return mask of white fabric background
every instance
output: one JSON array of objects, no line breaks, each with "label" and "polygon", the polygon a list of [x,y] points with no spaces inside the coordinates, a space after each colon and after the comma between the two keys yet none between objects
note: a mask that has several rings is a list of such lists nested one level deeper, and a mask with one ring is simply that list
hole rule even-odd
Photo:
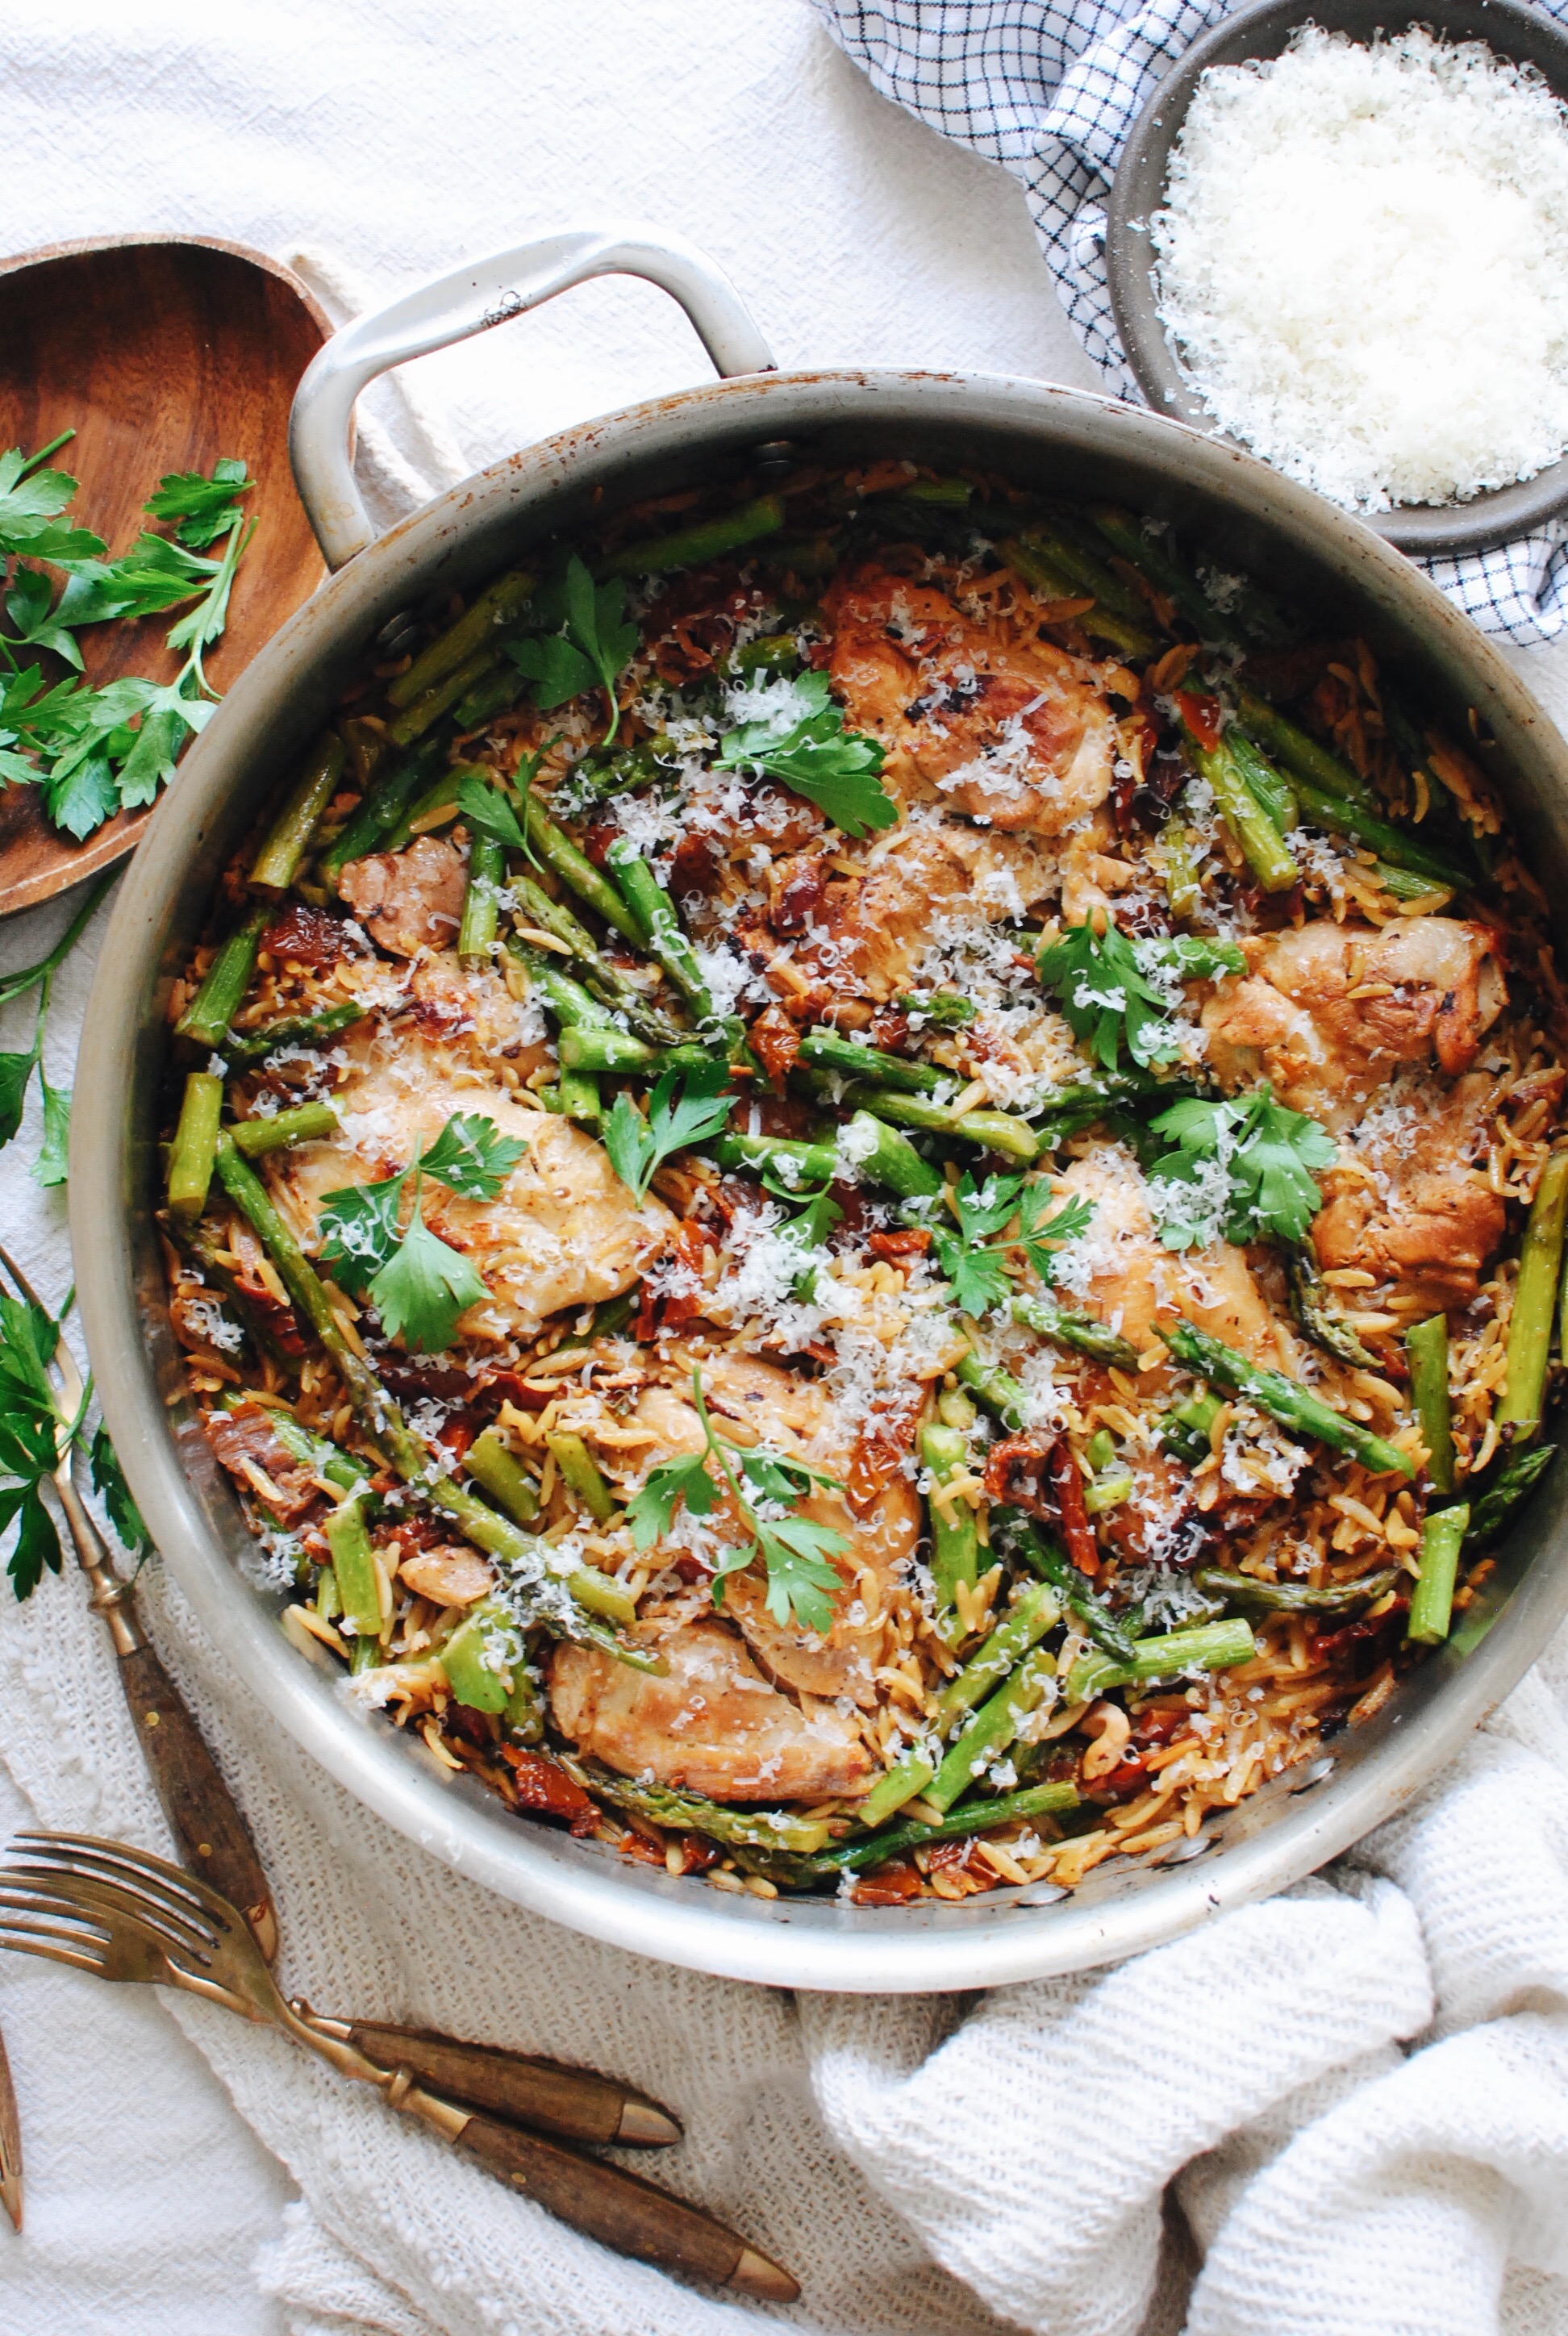
[{"label": "white fabric background", "polygon": [[[452,1878],[398,1841],[279,1739],[156,1581],[148,1611],[250,1815],[280,1900],[287,1983],[325,2006],[433,2021],[614,2068],[679,2106],[692,2141],[661,2169],[801,2271],[807,2297],[789,2322],[839,2336],[969,2336],[1015,2324],[1064,2336],[1568,2336],[1568,1650],[1543,1665],[1434,1792],[1331,1876],[1117,1971],[949,2001],[791,1999],[660,1969],[557,1932]],[[148,226],[328,252],[377,292],[534,231],[629,214],[663,221],[707,244],[746,291],[783,363],[854,357],[974,365],[1086,383],[1013,182],[877,100],[798,0],[244,0],[225,9],[13,0],[0,23],[7,131],[0,200],[7,248]],[[102,1985],[0,1957],[0,2010],[26,2122],[29,2229],[20,2242],[0,2224],[0,2329],[14,2336],[716,2336],[768,2319],[607,2258],[269,2039],[201,2006]],[[166,1845],[97,1626],[69,1576],[18,1611],[0,1591],[0,1827],[32,1814]],[[646,287],[599,286],[414,374],[477,463],[547,428],[700,376],[702,358],[680,318]],[[5,1231],[52,1296],[69,1280],[62,1201],[27,1181],[34,1126],[0,1160]],[[48,1055],[53,1076],[68,1080],[93,947],[62,980]],[[27,962],[61,927],[62,903],[0,932],[0,963]],[[1568,713],[1568,658],[1543,649],[1516,659],[1549,703]]]}]

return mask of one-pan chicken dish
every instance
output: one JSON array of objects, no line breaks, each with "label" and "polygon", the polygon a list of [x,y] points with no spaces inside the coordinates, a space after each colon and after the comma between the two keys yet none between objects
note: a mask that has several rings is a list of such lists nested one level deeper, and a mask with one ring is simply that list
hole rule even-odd
[{"label": "one-pan chicken dish", "polygon": [[833,1892],[873,1905],[1080,1880],[1110,1858],[1157,1859],[1379,1708],[1475,1596],[1503,1524],[1543,1471],[1568,1172],[1558,1141],[1568,1032],[1544,911],[1467,735],[1448,735],[1356,637],[1312,625],[1150,520],[892,459],[664,496],[393,625],[231,864],[173,1000],[163,1225],[174,1325],[209,1449],[235,1485],[285,1631],[364,1704],[519,1812],[732,1893]]}]

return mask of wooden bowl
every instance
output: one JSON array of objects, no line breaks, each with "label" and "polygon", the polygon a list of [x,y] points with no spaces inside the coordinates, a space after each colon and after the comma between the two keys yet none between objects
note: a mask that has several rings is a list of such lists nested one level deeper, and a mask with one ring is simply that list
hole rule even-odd
[{"label": "wooden bowl", "polygon": [[[1158,314],[1156,260],[1149,223],[1163,202],[1170,159],[1201,76],[1211,67],[1278,57],[1300,27],[1310,23],[1364,43],[1420,24],[1448,43],[1482,42],[1502,58],[1534,65],[1559,99],[1568,100],[1568,36],[1544,15],[1514,0],[1437,0],[1433,5],[1382,5],[1382,0],[1260,0],[1227,17],[1190,48],[1146,102],[1124,146],[1107,209],[1106,251],[1107,283],[1115,323],[1132,370],[1152,409],[1222,437],[1173,349]],[[1530,533],[1568,505],[1568,458],[1530,479],[1445,506],[1407,505],[1360,518],[1397,548],[1413,556],[1478,551]]]},{"label": "wooden bowl", "polygon": [[[165,472],[210,469],[220,457],[243,457],[256,483],[244,506],[260,523],[238,572],[225,634],[206,664],[215,687],[223,691],[316,587],[325,571],[288,468],[287,422],[297,381],[333,327],[302,283],[268,256],[216,239],[128,237],[60,244],[0,261],[0,395],[6,443],[32,452],[71,426],[78,433],[53,460],[81,482],[71,515],[105,539],[112,557],[126,550],[147,521],[141,507]],[[0,794],[0,914],[35,904],[113,862],[133,849],[151,810],[120,813],[79,844],[49,825],[34,788],[14,785]],[[88,678],[99,686],[129,672],[172,680],[180,661],[163,644],[178,609],[132,624],[108,621],[81,633]]]}]

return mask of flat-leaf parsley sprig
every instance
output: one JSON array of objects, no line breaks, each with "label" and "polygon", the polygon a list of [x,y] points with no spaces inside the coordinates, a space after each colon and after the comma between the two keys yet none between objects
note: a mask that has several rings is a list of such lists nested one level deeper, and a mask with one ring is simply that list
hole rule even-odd
[{"label": "flat-leaf parsley sprig", "polygon": [[[952,1204],[959,1220],[958,1231],[933,1227],[932,1243],[941,1272],[952,1286],[959,1311],[977,1319],[1006,1302],[1014,1294],[1005,1260],[1020,1251],[1041,1280],[1049,1284],[1054,1275],[1056,1249],[1086,1231],[1094,1215],[1094,1202],[1077,1196],[1053,1211],[1051,1188],[1046,1180],[990,1175],[979,1187],[968,1172],[952,1192]],[[1002,1233],[1015,1217],[1018,1231],[1003,1239],[987,1239]]]},{"label": "flat-leaf parsley sprig", "polygon": [[1134,1062],[1144,1068],[1173,1061],[1180,1051],[1180,1034],[1169,1019],[1172,983],[1245,970],[1245,958],[1234,944],[1215,939],[1184,935],[1135,941],[1109,923],[1102,935],[1088,922],[1068,929],[1037,958],[1037,969],[1042,984],[1055,990],[1075,1038],[1107,1070],[1115,1071],[1124,1042]]},{"label": "flat-leaf parsley sprig", "polygon": [[1331,1166],[1338,1152],[1334,1140],[1316,1120],[1277,1103],[1266,1081],[1250,1095],[1216,1102],[1195,1099],[1180,1101],[1151,1122],[1152,1131],[1174,1146],[1152,1166],[1151,1182],[1157,1196],[1160,1237],[1166,1247],[1178,1250],[1206,1242],[1216,1235],[1238,1243],[1266,1237],[1290,1244],[1303,1241],[1323,1199],[1313,1172]]},{"label": "flat-leaf parsley sprig", "polygon": [[[440,1352],[449,1346],[462,1314],[485,1296],[485,1284],[471,1263],[425,1226],[420,1188],[427,1176],[464,1199],[493,1200],[527,1147],[524,1141],[502,1137],[488,1116],[457,1113],[449,1117],[436,1140],[399,1174],[367,1184],[335,1190],[325,1196],[321,1214],[321,1259],[340,1286],[354,1297],[369,1297],[389,1338],[402,1336],[411,1348]],[[404,1192],[412,1177],[414,1199],[406,1230],[398,1229]]]},{"label": "flat-leaf parsley sprig", "polygon": [[616,683],[638,649],[638,626],[625,617],[625,580],[617,577],[597,588],[584,561],[573,554],[560,583],[548,588],[540,599],[549,630],[505,644],[505,653],[520,671],[535,681],[534,701],[541,711],[551,710],[597,686],[605,691],[611,718],[601,744],[612,743],[620,723]]},{"label": "flat-leaf parsley sprig", "polygon": [[781,780],[791,790],[816,804],[832,822],[854,839],[897,823],[899,808],[880,783],[885,751],[875,738],[845,729],[842,712],[831,696],[828,676],[812,671],[770,686],[783,702],[763,718],[745,722],[724,736],[716,760],[718,767],[749,771]]},{"label": "flat-leaf parsley sprig", "polygon": [[617,1175],[639,1201],[645,1198],[657,1167],[673,1153],[720,1134],[727,1124],[732,1099],[727,1091],[732,1073],[726,1063],[697,1066],[685,1074],[677,1097],[678,1071],[667,1068],[652,1089],[646,1121],[625,1089],[617,1095],[603,1129],[604,1146]]},{"label": "flat-leaf parsley sprig", "polygon": [[[61,1572],[62,1555],[56,1524],[42,1496],[42,1487],[83,1434],[93,1387],[89,1378],[74,1416],[63,1416],[47,1368],[60,1338],[61,1323],[44,1309],[8,1294],[0,1297],[0,1533],[17,1528],[7,1570],[15,1596],[24,1601],[37,1588],[44,1570]],[[145,1525],[126,1486],[106,1431],[99,1426],[89,1446],[93,1482],[102,1495],[114,1532],[130,1552],[141,1555],[151,1546]],[[60,1320],[71,1310],[68,1298]]]},{"label": "flat-leaf parsley sprig", "polygon": [[[670,1531],[677,1504],[697,1519],[711,1515],[727,1491],[751,1540],[722,1552],[713,1582],[713,1603],[722,1605],[726,1577],[761,1561],[766,1570],[768,1611],[782,1628],[794,1617],[804,1629],[825,1634],[833,1625],[833,1595],[842,1588],[842,1577],[826,1560],[849,1549],[848,1536],[792,1512],[814,1489],[841,1489],[841,1480],[797,1458],[764,1446],[743,1447],[716,1434],[706,1406],[699,1368],[693,1373],[693,1399],[706,1440],[703,1451],[656,1466],[626,1511],[635,1546],[646,1551]],[[710,1473],[710,1463],[719,1470],[720,1482]]]}]

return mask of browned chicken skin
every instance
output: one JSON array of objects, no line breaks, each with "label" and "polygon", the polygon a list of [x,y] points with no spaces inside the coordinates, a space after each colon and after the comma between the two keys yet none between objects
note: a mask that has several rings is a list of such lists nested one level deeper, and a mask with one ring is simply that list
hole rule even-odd
[{"label": "browned chicken skin", "polygon": [[1227,1087],[1248,1087],[1266,1076],[1281,1100],[1338,1131],[1353,1123],[1367,1100],[1400,1064],[1432,1061],[1451,1076],[1471,1068],[1482,1038],[1506,1004],[1506,990],[1487,927],[1445,918],[1425,917],[1374,928],[1324,920],[1242,943],[1250,966],[1247,977],[1224,982],[1202,1012],[1213,1067]]},{"label": "browned chicken skin", "polygon": [[667,1664],[663,1676],[643,1674],[590,1648],[560,1643],[551,1658],[550,1692],[555,1725],[584,1752],[626,1776],[651,1775],[659,1784],[727,1802],[813,1800],[865,1791],[873,1765],[854,1725],[828,1703],[795,1703],[764,1679],[738,1635],[722,1621],[640,1622],[630,1635]]},{"label": "browned chicken skin", "polygon": [[1505,1207],[1473,1159],[1485,1144],[1486,1124],[1496,1095],[1496,1083],[1484,1072],[1460,1077],[1446,1096],[1421,1110],[1413,1105],[1362,1124],[1353,1156],[1320,1179],[1326,1202],[1312,1228],[1319,1261],[1326,1268],[1359,1269],[1384,1281],[1429,1289],[1435,1309],[1475,1294],[1482,1270],[1503,1239]]},{"label": "browned chicken skin", "polygon": [[888,754],[887,779],[897,790],[949,800],[955,808],[999,830],[1057,837],[1106,798],[1111,782],[1115,736],[1112,717],[1092,666],[1041,639],[1000,647],[941,592],[870,565],[834,584],[825,603],[834,631],[831,675],[852,726],[879,737]]}]

